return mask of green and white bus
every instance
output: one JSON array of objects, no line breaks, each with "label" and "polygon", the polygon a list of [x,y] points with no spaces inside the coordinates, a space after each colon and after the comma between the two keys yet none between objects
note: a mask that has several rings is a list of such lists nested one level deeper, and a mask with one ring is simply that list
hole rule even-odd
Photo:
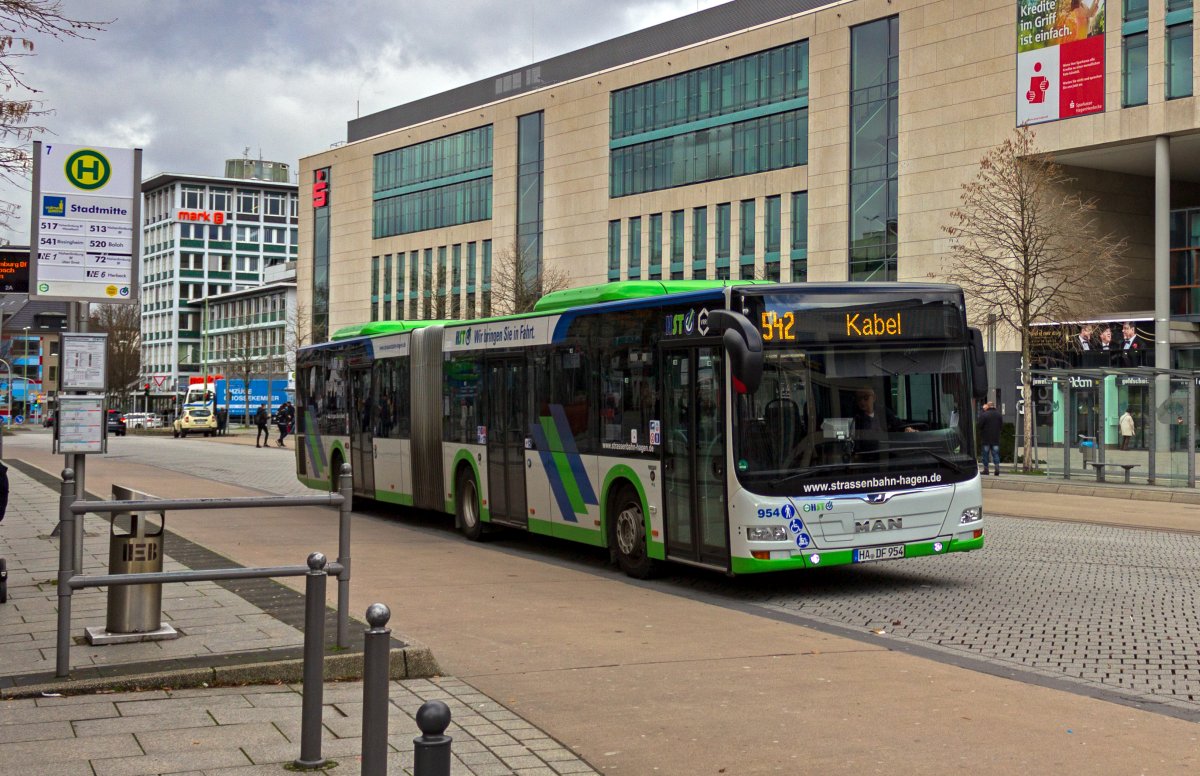
[{"label": "green and white bus", "polygon": [[975,458],[973,402],[985,394],[981,337],[967,326],[962,291],[955,286],[924,284],[782,284],[747,281],[629,281],[560,291],[545,296],[531,314],[466,321],[379,322],[338,331],[331,342],[302,349],[297,356],[297,477],[313,488],[334,489],[342,462],[351,463],[354,493],[369,499],[448,513],[467,537],[479,540],[490,528],[502,525],[606,548],[630,576],[647,577],[664,560],[740,574],[937,555],[983,548],[981,480]]}]

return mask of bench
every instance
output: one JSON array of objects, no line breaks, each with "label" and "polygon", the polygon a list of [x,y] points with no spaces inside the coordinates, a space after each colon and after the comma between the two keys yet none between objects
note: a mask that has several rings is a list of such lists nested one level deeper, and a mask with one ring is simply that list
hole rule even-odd
[{"label": "bench", "polygon": [[1087,466],[1092,466],[1096,471],[1096,478],[1097,482],[1105,482],[1104,467],[1118,467],[1124,470],[1124,480],[1127,484],[1131,482],[1130,478],[1131,470],[1137,467],[1137,464],[1130,464],[1103,462],[1087,462]]}]

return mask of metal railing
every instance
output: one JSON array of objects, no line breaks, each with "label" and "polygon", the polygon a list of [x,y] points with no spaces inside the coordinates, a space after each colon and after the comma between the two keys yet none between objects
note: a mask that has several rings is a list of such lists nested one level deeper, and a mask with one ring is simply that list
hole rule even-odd
[{"label": "metal railing", "polygon": [[[271,508],[302,506],[336,506],[339,510],[338,562],[329,565],[326,571],[338,578],[337,647],[349,647],[348,628],[351,569],[350,546],[350,519],[352,503],[352,482],[349,464],[343,464],[339,478],[339,493],[313,496],[87,501],[77,501],[74,470],[63,469],[59,508],[60,522],[60,544],[58,579],[58,612],[56,642],[56,677],[70,677],[70,628],[73,591],[80,589],[116,585],[304,576],[310,573],[309,565],[254,568],[238,568],[123,574],[83,575],[76,567],[76,522],[86,513],[107,515],[148,511]],[[319,606],[325,607],[323,595]]]}]

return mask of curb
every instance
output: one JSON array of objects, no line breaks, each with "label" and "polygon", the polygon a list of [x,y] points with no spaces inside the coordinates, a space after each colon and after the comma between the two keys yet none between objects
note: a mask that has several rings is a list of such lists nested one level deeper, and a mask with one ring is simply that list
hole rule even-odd
[{"label": "curb", "polygon": [[[260,684],[295,684],[303,681],[303,659],[280,660],[142,673],[131,672],[118,675],[60,679],[47,674],[38,674],[25,677],[5,677],[18,682],[16,686],[0,689],[0,700],[35,697],[49,694],[65,696],[124,691],[167,690],[204,687],[229,687]],[[414,679],[441,676],[441,671],[430,649],[424,645],[410,643],[406,646],[391,649],[389,655],[389,679]],[[357,681],[363,678],[363,655],[361,651],[325,655],[323,673],[324,681]]]},{"label": "curb", "polygon": [[1007,477],[984,479],[982,488],[1015,491],[1049,493],[1129,500],[1141,500],[1200,505],[1200,492],[1187,488],[1173,488],[1168,486],[1130,485],[1119,483],[1104,485],[1072,480],[1048,481],[1043,477],[1016,475]]}]

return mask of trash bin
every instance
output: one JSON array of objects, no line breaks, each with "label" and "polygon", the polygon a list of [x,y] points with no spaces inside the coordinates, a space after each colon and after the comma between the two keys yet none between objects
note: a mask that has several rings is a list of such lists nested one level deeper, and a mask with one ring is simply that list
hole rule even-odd
[{"label": "trash bin", "polygon": [[[160,511],[157,531],[152,532],[148,514],[114,513],[111,519],[109,565],[109,574],[151,573],[163,571],[163,535],[165,518]],[[110,585],[108,589],[106,631],[115,634],[151,633],[161,628],[162,583],[133,585]],[[146,495],[113,485],[114,500],[146,499]],[[129,521],[129,532],[118,533],[118,523],[123,517]]]},{"label": "trash bin", "polygon": [[1081,435],[1079,445],[1082,456],[1083,464],[1087,464],[1094,460],[1095,454],[1095,438]]}]

